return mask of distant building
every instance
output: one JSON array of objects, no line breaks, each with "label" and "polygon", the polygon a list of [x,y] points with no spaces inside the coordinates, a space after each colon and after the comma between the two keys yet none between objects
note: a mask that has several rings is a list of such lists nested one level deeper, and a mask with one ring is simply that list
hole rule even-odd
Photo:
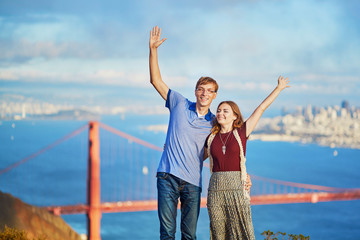
[{"label": "distant building", "polygon": [[304,115],[305,119],[307,122],[311,122],[314,119],[312,106],[310,105],[308,105],[304,110]]},{"label": "distant building", "polygon": [[348,101],[344,100],[343,102],[342,100],[341,107],[342,108],[343,108],[347,110],[348,112],[350,110],[350,106]]},{"label": "distant building", "polygon": [[285,116],[287,113],[288,115],[288,111],[286,107],[282,107],[281,110],[281,116]]}]

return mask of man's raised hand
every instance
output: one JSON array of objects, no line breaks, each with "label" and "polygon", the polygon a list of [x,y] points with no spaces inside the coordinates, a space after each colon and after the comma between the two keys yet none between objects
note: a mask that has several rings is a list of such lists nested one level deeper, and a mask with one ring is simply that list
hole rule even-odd
[{"label": "man's raised hand", "polygon": [[161,28],[157,26],[156,26],[154,27],[153,28],[151,32],[150,30],[150,38],[149,45],[150,49],[156,49],[167,39],[165,38],[161,39]]}]

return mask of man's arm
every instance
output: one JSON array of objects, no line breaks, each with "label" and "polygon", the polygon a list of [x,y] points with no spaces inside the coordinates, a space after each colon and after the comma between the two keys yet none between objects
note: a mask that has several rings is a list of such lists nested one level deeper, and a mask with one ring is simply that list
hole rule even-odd
[{"label": "man's arm", "polygon": [[246,122],[246,137],[248,137],[254,129],[256,126],[263,113],[271,104],[276,98],[283,89],[290,87],[288,84],[289,82],[288,78],[283,79],[285,78],[281,76],[278,79],[278,84],[277,86],[270,94],[256,109]]},{"label": "man's arm", "polygon": [[166,102],[167,98],[167,95],[169,91],[169,88],[162,80],[158,63],[157,50],[157,49],[166,39],[167,38],[161,39],[161,28],[156,27],[152,28],[154,29],[150,32],[149,49],[150,48],[149,60],[150,76],[150,81],[151,83]]}]

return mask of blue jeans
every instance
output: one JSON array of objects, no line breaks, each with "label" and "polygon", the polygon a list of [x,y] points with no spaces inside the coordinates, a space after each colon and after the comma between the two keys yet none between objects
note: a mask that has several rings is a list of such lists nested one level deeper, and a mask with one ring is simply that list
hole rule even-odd
[{"label": "blue jeans", "polygon": [[200,208],[201,192],[201,188],[180,179],[168,173],[158,172],[157,175],[158,203],[158,214],[160,222],[160,240],[169,239],[175,239],[177,210],[178,200],[180,197],[181,207],[181,240],[196,239],[196,229]]}]

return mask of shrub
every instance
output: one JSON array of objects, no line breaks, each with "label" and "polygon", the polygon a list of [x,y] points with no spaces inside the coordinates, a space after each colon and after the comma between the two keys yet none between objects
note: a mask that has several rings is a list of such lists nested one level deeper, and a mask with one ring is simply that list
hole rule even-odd
[{"label": "shrub", "polygon": [[[269,231],[264,231],[261,235],[265,236],[265,240],[281,240],[278,237],[278,235],[281,235],[282,239],[281,237],[282,240],[286,240],[286,233],[281,232],[277,232],[275,235],[272,231],[268,230]],[[310,240],[310,238],[309,236],[305,236],[301,234],[300,235],[288,234],[288,236],[287,240]]]},{"label": "shrub", "polygon": [[28,237],[26,232],[22,230],[20,230],[13,228],[7,227],[5,224],[5,227],[3,231],[0,231],[0,240],[46,240],[46,237],[42,236],[37,238],[31,239]]}]

